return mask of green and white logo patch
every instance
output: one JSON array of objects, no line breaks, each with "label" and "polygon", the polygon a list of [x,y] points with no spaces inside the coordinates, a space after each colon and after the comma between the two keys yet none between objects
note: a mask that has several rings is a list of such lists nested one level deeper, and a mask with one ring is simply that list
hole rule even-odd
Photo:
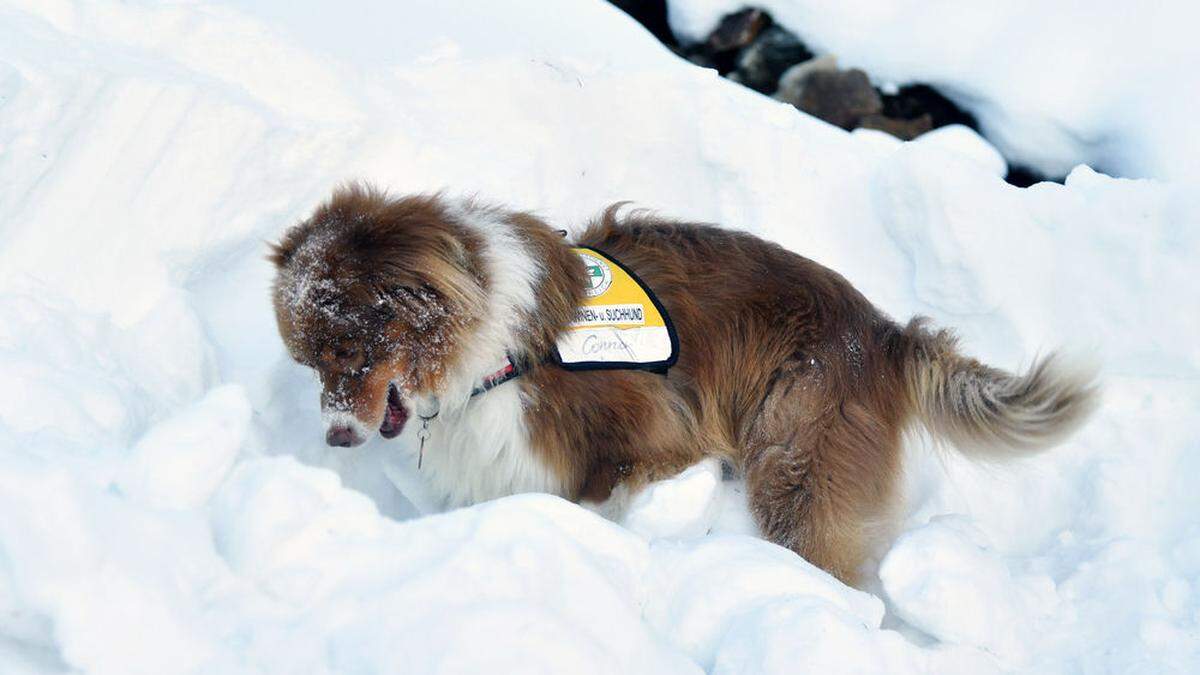
[{"label": "green and white logo patch", "polygon": [[585,292],[588,297],[595,297],[604,293],[611,285],[613,281],[612,271],[607,262],[586,253],[580,253],[579,255],[585,266],[585,277],[587,281]]}]

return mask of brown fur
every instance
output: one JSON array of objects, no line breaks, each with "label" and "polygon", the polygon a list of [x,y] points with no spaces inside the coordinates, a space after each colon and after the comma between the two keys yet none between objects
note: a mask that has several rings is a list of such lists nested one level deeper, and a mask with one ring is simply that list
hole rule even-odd
[{"label": "brown fur", "polygon": [[[602,500],[619,484],[632,488],[672,475],[705,457],[720,456],[745,472],[752,512],[765,536],[852,583],[876,532],[887,529],[895,499],[902,431],[915,419],[951,440],[982,446],[1042,447],[1080,424],[1095,397],[1087,377],[1069,378],[1048,361],[1017,378],[958,355],[948,333],[928,333],[918,321],[902,328],[879,312],[839,274],[753,235],[659,219],[638,211],[620,218],[614,205],[576,240],[615,257],[652,287],[674,321],[680,338],[679,360],[666,377],[639,371],[566,372],[545,359],[582,295],[582,274],[568,244],[543,222],[529,214],[501,212],[544,267],[537,311],[523,321],[529,330],[512,350],[531,367],[517,382],[529,403],[525,416],[534,451],[560,476],[567,498]],[[364,299],[375,308],[349,332],[324,316],[297,315],[277,281],[276,304],[281,333],[296,359],[320,369],[328,398],[344,397],[364,422],[379,421],[389,378],[404,380],[414,390],[435,390],[486,300],[490,281],[479,273],[480,242],[448,219],[438,197],[392,199],[366,188],[343,190],[285,238],[272,257],[283,275],[307,238],[334,229],[346,240],[331,248],[338,260],[331,267],[352,279],[333,302],[334,317],[362,314]],[[428,289],[409,301],[436,298],[433,320],[419,326],[388,289],[396,286]],[[365,374],[337,356],[340,344],[360,345],[374,366]]]}]

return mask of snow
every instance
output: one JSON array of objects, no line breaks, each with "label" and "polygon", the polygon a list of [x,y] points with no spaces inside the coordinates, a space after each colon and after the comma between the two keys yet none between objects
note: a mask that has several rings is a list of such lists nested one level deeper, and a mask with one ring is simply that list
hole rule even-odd
[{"label": "snow", "polygon": [[722,16],[749,5],[766,9],[818,54],[835,54],[841,68],[860,67],[885,89],[909,83],[928,83],[975,115],[985,135],[1008,157],[1051,177],[1065,175],[1076,164],[1083,163],[1116,176],[1200,180],[1200,134],[1194,130],[1200,117],[1200,47],[1190,29],[1200,21],[1200,5],[1183,0],[1142,4],[1112,0],[1084,3],[1045,3],[1031,0],[934,3],[918,0],[838,2],[835,7],[820,0],[669,0],[669,22],[682,41],[703,41]]},{"label": "snow", "polygon": [[719,460],[708,459],[685,470],[671,480],[656,482],[633,496],[621,517],[622,526],[648,539],[701,537],[713,529],[722,506],[722,469]]},{"label": "snow", "polygon": [[[1166,159],[1185,153],[1194,135],[1129,114],[1104,142],[1116,173],[1162,180],[1112,178],[1081,165],[1065,181],[1021,190],[1003,183],[995,149],[967,129],[945,129],[908,144],[867,132],[845,133],[680,61],[607,3],[579,0],[548,16],[543,3],[420,2],[394,7],[273,2],[201,4],[54,0],[0,3],[0,382],[0,672],[178,673],[321,672],[791,672],[930,673],[1193,672],[1200,668],[1200,444],[1200,292],[1195,281],[1200,191]],[[342,180],[364,177],[397,191],[447,189],[530,209],[571,230],[617,198],[759,233],[838,270],[893,317],[922,313],[960,330],[967,351],[1010,369],[1061,343],[1104,362],[1105,402],[1095,421],[1057,451],[1009,465],[981,467],[911,441],[904,526],[865,590],[851,590],[790,552],[753,537],[742,486],[708,462],[633,497],[621,525],[549,495],[521,495],[438,515],[404,451],[414,434],[345,452],[324,446],[315,378],[286,357],[271,314],[266,246]],[[998,118],[1025,116],[1034,97],[1084,113],[1090,83],[1141,91],[1151,79],[1130,65],[1088,71],[1076,97],[1037,87],[1024,99],[987,99]],[[1057,146],[1035,132],[1010,142],[1031,141],[1067,164],[1100,161],[1091,142]],[[1170,32],[1130,58],[1173,58],[1178,71],[1198,63]],[[947,61],[912,49],[886,77],[904,81]],[[1054,15],[1014,47],[1020,67],[1063,25]],[[1000,23],[961,21],[975,38],[1013,34]],[[984,88],[988,66],[959,58],[954,67]],[[810,25],[836,25],[844,10],[827,6]],[[1094,19],[1064,40],[1085,42],[1104,22]],[[1143,15],[1129,19],[1131,41],[1148,25]]]}]

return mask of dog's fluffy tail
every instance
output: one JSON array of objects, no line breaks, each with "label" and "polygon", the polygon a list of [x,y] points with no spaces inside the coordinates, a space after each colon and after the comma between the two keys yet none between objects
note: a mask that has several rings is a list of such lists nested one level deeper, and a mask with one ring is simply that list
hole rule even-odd
[{"label": "dog's fluffy tail", "polygon": [[922,319],[914,319],[903,331],[901,368],[910,404],[915,415],[934,436],[950,442],[967,455],[982,459],[997,459],[1030,453],[1057,444],[1083,424],[1098,404],[1099,394],[1095,368],[1067,362],[1061,355],[1053,353],[1034,362],[1024,374],[1016,375],[993,368],[958,353],[955,336],[947,330],[928,331]]}]

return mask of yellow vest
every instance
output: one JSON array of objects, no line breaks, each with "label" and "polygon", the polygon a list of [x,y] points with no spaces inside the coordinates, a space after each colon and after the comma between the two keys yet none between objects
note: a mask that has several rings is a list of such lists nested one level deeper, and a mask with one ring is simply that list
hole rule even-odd
[{"label": "yellow vest", "polygon": [[630,271],[610,256],[595,249],[581,247],[572,249],[584,264],[586,277],[585,300],[576,310],[574,319],[557,341],[557,361],[567,370],[612,369],[641,369],[664,373],[678,358],[678,338],[668,314],[648,287]]}]

